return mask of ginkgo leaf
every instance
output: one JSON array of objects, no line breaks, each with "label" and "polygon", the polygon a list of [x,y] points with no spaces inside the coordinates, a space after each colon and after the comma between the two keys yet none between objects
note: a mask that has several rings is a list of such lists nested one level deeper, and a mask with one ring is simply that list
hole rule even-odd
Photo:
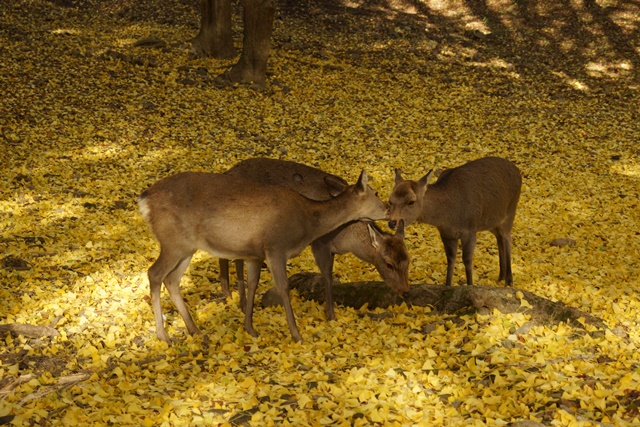
[{"label": "ginkgo leaf", "polygon": [[[14,425],[192,425],[501,426],[529,420],[553,426],[639,425],[640,262],[638,82],[635,52],[640,12],[634,2],[562,3],[544,0],[532,6],[491,1],[478,8],[467,2],[347,2],[336,8],[328,2],[307,2],[277,10],[265,89],[217,86],[216,76],[228,71],[238,59],[191,58],[184,48],[200,18],[190,2],[32,1],[4,2],[0,16],[0,145],[0,323],[30,325],[57,330],[60,336],[29,337],[8,332],[0,335],[0,418]],[[437,307],[347,308],[338,303],[335,321],[326,322],[323,306],[291,292],[293,308],[304,342],[292,342],[282,308],[261,308],[260,298],[274,282],[267,268],[261,274],[252,318],[258,338],[247,335],[236,289],[230,299],[221,295],[217,259],[197,251],[181,281],[181,292],[202,335],[190,336],[166,289],[160,299],[171,344],[157,341],[147,271],[160,252],[137,208],[135,198],[157,179],[182,171],[224,172],[239,160],[262,155],[310,164],[354,182],[364,167],[381,200],[388,201],[397,167],[409,178],[418,179],[432,169],[446,169],[479,157],[496,155],[512,159],[523,173],[523,186],[512,234],[514,286],[510,293],[523,312],[511,314],[482,309],[444,316]],[[443,285],[448,266],[437,228],[415,222],[405,227],[410,284]],[[536,324],[526,312],[535,302],[526,299],[524,290],[603,319],[608,328],[604,332],[583,321]],[[499,287],[499,251],[494,234],[479,232],[473,260],[475,286]],[[349,253],[335,256],[333,274],[339,282],[382,281],[375,268]],[[288,261],[288,274],[319,271],[310,248]],[[466,283],[460,252],[454,268],[454,285]],[[243,26],[234,12],[234,40],[239,50]],[[135,42],[152,38],[165,47],[151,50]]]}]

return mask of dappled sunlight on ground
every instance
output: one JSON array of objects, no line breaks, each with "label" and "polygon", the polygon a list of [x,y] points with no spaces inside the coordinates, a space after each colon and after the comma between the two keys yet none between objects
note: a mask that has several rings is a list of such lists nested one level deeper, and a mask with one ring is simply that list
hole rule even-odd
[{"label": "dappled sunlight on ground", "polygon": [[[283,2],[277,16],[266,91],[215,87],[213,79],[232,62],[189,58],[184,43],[197,32],[197,9],[190,1],[90,2],[17,0],[0,11],[0,92],[0,324],[21,323],[55,328],[61,336],[33,338],[0,334],[0,417],[12,417],[15,425],[227,425],[231,424],[493,426],[530,418],[557,426],[637,425],[640,372],[637,357],[640,346],[640,166],[638,94],[638,9],[633,1],[580,2],[435,1],[419,2]],[[514,286],[601,317],[610,329],[600,334],[565,325],[532,325],[524,314],[435,315],[430,308],[396,306],[370,317],[369,310],[338,307],[336,322],[325,322],[323,306],[291,296],[303,343],[292,342],[282,309],[255,307],[256,339],[245,333],[237,292],[228,302],[221,294],[217,261],[205,254],[196,254],[182,282],[182,293],[203,336],[187,337],[184,324],[164,290],[161,297],[172,346],[156,340],[146,272],[159,252],[137,209],[134,198],[159,178],[184,170],[222,172],[247,157],[266,156],[308,163],[354,182],[364,167],[383,200],[391,193],[394,167],[415,180],[434,168],[452,167],[488,154],[509,157],[522,169],[523,188],[513,233]],[[411,284],[443,284],[447,262],[436,230],[421,223],[406,229]],[[497,248],[493,234],[479,233],[474,265],[477,286],[499,286]],[[341,282],[379,280],[374,268],[347,254],[336,258],[334,273]],[[288,272],[317,271],[309,248],[288,263]],[[136,48],[132,43],[151,34],[167,42],[164,49]],[[464,284],[464,268],[458,258],[453,285]],[[263,271],[258,294],[271,287],[271,276]],[[551,246],[555,238],[572,239],[573,245]]]}]

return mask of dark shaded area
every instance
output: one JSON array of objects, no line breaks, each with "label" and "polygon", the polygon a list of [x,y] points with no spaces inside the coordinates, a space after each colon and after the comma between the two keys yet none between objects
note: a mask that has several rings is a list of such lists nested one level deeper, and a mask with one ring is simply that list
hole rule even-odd
[{"label": "dark shaded area", "polygon": [[[611,84],[622,81],[630,83],[638,80],[640,34],[631,27],[623,28],[622,23],[637,22],[640,18],[640,8],[636,2],[624,1],[604,7],[591,0],[581,7],[569,1],[531,0],[515,1],[507,7],[490,1],[468,0],[461,2],[446,2],[446,7],[436,10],[428,6],[428,2],[412,1],[388,1],[354,2],[358,7],[347,7],[341,0],[326,0],[319,2],[284,0],[279,2],[281,20],[285,16],[297,25],[308,26],[311,33],[354,35],[370,42],[372,46],[379,40],[392,40],[385,47],[376,51],[381,57],[391,56],[397,59],[399,68],[417,68],[409,62],[419,58],[428,61],[457,63],[475,68],[478,72],[493,68],[510,75],[513,84],[529,84],[535,80],[548,79],[558,84],[558,90],[567,89],[567,82],[572,79],[579,80],[591,90],[609,90]],[[366,52],[343,52],[344,59],[352,58],[354,63],[361,63]],[[319,54],[332,40],[317,40],[313,49]],[[415,70],[420,73],[429,74],[428,67]],[[284,48],[296,42],[288,43],[285,35]],[[521,78],[513,80],[513,74],[518,74]]]},{"label": "dark shaded area", "polygon": [[[508,81],[486,90],[506,97],[515,93],[515,86],[532,85],[540,81],[554,82],[556,88],[551,92],[574,92],[575,80],[592,92],[602,91],[609,96],[620,96],[613,88],[621,83],[631,89],[638,81],[640,34],[636,29],[640,20],[640,5],[635,1],[599,2],[591,0],[578,4],[565,0],[520,0],[507,4],[483,0],[469,0],[435,3],[412,0],[381,0],[344,2],[340,0],[279,0],[277,7],[271,50],[303,52],[307,55],[320,58],[330,55],[359,66],[370,68],[387,68],[391,66],[380,60],[393,58],[395,68],[429,75],[429,63],[448,63],[473,68],[475,72],[499,72]],[[50,0],[53,6],[94,12],[133,22],[151,22],[192,27],[195,38],[200,22],[200,2],[196,0],[133,1],[129,0],[104,1]],[[235,47],[240,49],[242,37],[242,8],[238,0],[232,3]],[[358,51],[343,47],[340,38],[358,38],[369,47]],[[298,39],[288,30],[293,26],[304,29],[305,39]]]},{"label": "dark shaded area", "polygon": [[[405,303],[409,306],[428,306],[433,307],[435,314],[467,314],[473,312],[490,313],[494,308],[503,313],[523,313],[530,316],[532,321],[537,324],[548,326],[563,322],[576,327],[582,327],[586,324],[594,326],[602,330],[607,328],[602,320],[578,309],[568,306],[561,302],[554,302],[527,291],[506,287],[457,286],[425,285],[413,285],[409,296],[403,299],[394,292],[383,282],[371,281],[367,282],[344,283],[333,287],[333,293],[336,304],[358,309],[367,304],[369,309],[384,308]],[[324,286],[320,275],[316,273],[298,273],[290,277],[290,287],[297,290],[302,298],[324,303]],[[515,293],[520,292],[531,307],[523,306]],[[578,319],[584,318],[584,323]]]}]

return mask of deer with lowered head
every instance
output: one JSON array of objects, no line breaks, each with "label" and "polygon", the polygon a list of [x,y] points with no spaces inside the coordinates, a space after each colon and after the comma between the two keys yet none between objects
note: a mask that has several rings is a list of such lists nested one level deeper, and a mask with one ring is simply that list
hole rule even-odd
[{"label": "deer with lowered head", "polygon": [[[325,313],[328,320],[335,319],[334,303],[332,295],[334,258],[336,254],[352,253],[362,261],[373,264],[387,285],[402,296],[409,292],[408,275],[409,255],[404,240],[404,228],[402,224],[398,225],[396,233],[391,234],[382,231],[371,221],[354,221],[342,225],[311,243],[311,247],[314,258],[321,272],[325,286]],[[292,189],[310,199],[317,200],[327,200],[337,197],[348,187],[347,181],[316,168],[295,162],[268,158],[251,158],[240,162],[224,174],[253,180],[263,183],[285,186]],[[230,296],[229,285],[228,260],[220,258],[220,279],[224,295]],[[243,260],[236,260],[236,267],[241,307],[245,308],[245,301],[243,277]]]},{"label": "deer with lowered head", "polygon": [[160,299],[160,290],[163,282],[175,306],[183,319],[190,334],[200,333],[181,295],[179,286],[180,280],[196,250],[203,250],[218,258],[246,260],[247,266],[248,295],[244,315],[244,328],[251,336],[258,336],[252,325],[253,302],[263,261],[267,262],[284,306],[290,332],[295,341],[301,341],[288,293],[287,260],[296,256],[313,241],[345,223],[355,220],[376,220],[386,218],[387,207],[367,184],[367,175],[363,170],[356,184],[350,186],[338,196],[328,201],[313,201],[286,187],[261,183],[223,174],[184,172],[159,180],[139,196],[138,203],[141,213],[160,245],[160,255],[148,271],[151,299],[158,339],[169,341],[164,325]]},{"label": "deer with lowered head", "polygon": [[471,161],[459,167],[443,170],[434,184],[428,185],[433,170],[417,181],[403,179],[400,169],[395,169],[395,183],[389,202],[389,226],[394,229],[401,219],[408,225],[416,221],[433,225],[438,229],[443,243],[447,259],[446,285],[451,286],[453,278],[455,260],[459,241],[462,245],[462,257],[465,268],[467,285],[473,285],[473,256],[476,244],[476,234],[480,231],[487,230],[494,234],[497,240],[500,266],[499,281],[504,280],[507,286],[512,286],[513,282],[511,263],[512,241],[511,234],[521,189],[522,178],[519,170],[511,161],[497,157],[486,157]]}]

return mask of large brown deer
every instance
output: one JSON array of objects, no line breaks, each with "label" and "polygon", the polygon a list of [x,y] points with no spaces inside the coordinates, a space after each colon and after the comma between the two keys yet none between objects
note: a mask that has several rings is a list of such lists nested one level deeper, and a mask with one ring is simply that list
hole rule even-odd
[{"label": "large brown deer", "polygon": [[385,218],[387,207],[367,184],[367,177],[363,170],[355,185],[350,186],[336,198],[322,202],[309,199],[286,187],[263,184],[229,175],[191,172],[180,173],[157,181],[137,199],[140,211],[160,245],[160,255],[148,271],[152,304],[158,338],[165,341],[170,340],[164,327],[160,298],[160,291],[163,281],[190,334],[200,333],[180,293],[180,280],[196,250],[203,250],[218,258],[246,260],[247,266],[248,296],[245,310],[244,329],[253,336],[257,336],[252,324],[253,303],[262,264],[266,260],[283,303],[290,331],[294,340],[301,341],[301,336],[296,324],[289,297],[286,261],[297,255],[314,240],[345,223],[355,220],[375,220]]},{"label": "large brown deer", "polygon": [[[355,221],[343,225],[312,242],[311,247],[313,255],[322,275],[325,286],[325,313],[328,320],[335,319],[334,303],[332,295],[334,258],[336,254],[352,253],[362,261],[373,264],[388,286],[402,296],[409,292],[408,275],[409,255],[404,240],[404,228],[401,224],[394,235],[381,231],[373,222]],[[229,170],[225,174],[249,179],[268,184],[280,185],[293,189],[304,196],[314,200],[328,200],[337,196],[347,188],[348,184],[341,178],[316,168],[295,162],[268,158],[251,158],[240,162]],[[229,297],[229,275],[228,260],[220,258],[220,277],[223,293]],[[241,307],[245,307],[244,283],[242,270],[243,264],[242,260],[236,260],[236,267]]]},{"label": "large brown deer", "polygon": [[462,244],[462,256],[468,285],[473,285],[473,255],[476,244],[476,232],[488,229],[497,239],[500,267],[499,280],[505,280],[507,286],[512,286],[513,282],[511,263],[512,240],[511,233],[521,190],[522,177],[519,170],[513,163],[505,159],[496,157],[485,157],[442,172],[434,184],[428,185],[433,170],[417,181],[403,179],[399,169],[395,169],[395,185],[390,197],[389,226],[393,229],[402,218],[407,226],[415,221],[433,225],[438,229],[444,246],[447,259],[447,270],[446,285],[451,287],[458,244],[459,239]]}]

